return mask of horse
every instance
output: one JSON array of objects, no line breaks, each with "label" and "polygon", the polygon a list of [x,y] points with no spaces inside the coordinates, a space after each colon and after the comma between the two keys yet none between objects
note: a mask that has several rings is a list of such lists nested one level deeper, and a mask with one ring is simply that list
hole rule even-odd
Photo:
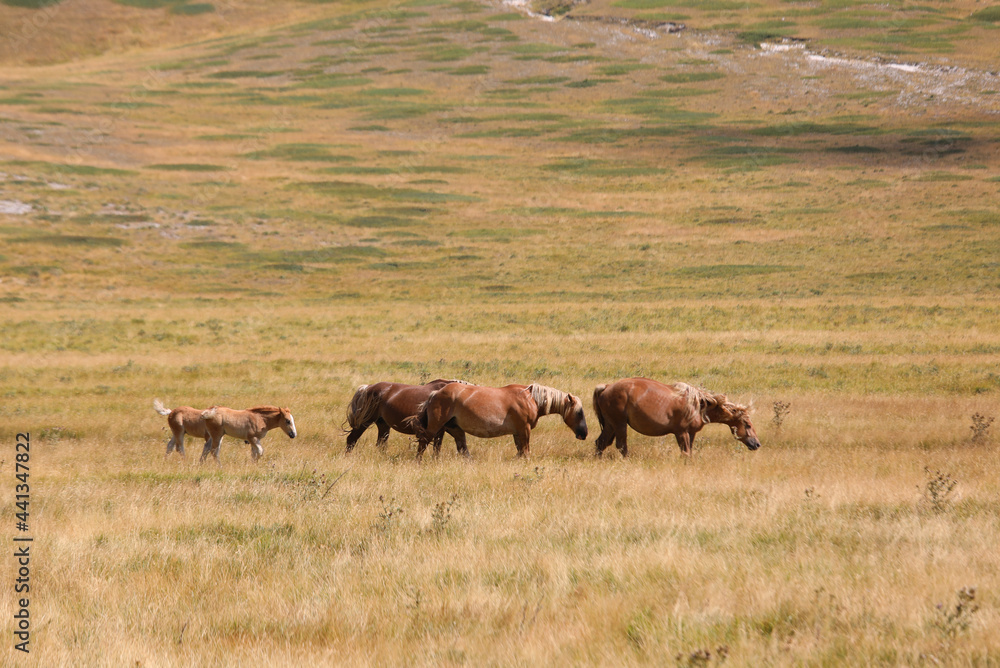
[{"label": "horse", "polygon": [[153,405],[156,412],[168,418],[168,425],[173,435],[168,442],[164,458],[168,457],[175,447],[181,456],[185,457],[184,444],[185,432],[195,437],[206,439],[206,448],[211,441],[201,410],[186,406],[182,406],[172,410],[166,409],[159,399],[154,399]]},{"label": "horse", "polygon": [[[452,382],[467,384],[465,381],[438,379],[423,385],[409,385],[400,383],[382,382],[358,386],[347,410],[346,423],[351,429],[343,428],[348,433],[346,441],[346,452],[351,452],[365,431],[373,424],[377,426],[378,434],[376,443],[377,447],[384,447],[388,439],[391,428],[406,435],[414,435],[414,429],[406,423],[408,419],[416,415],[421,404],[426,401],[432,392],[440,389]],[[454,438],[459,452],[467,451],[464,432],[453,426],[448,426],[444,429]],[[435,447],[440,449],[440,440]]]},{"label": "horse", "polygon": [[260,442],[269,430],[280,428],[293,440],[297,434],[293,417],[288,408],[281,408],[274,406],[259,406],[244,410],[236,410],[215,405],[201,413],[210,436],[205,445],[200,461],[204,462],[210,451],[218,463],[222,437],[228,435],[250,443],[253,461],[257,461],[264,452]]},{"label": "horse", "polygon": [[636,431],[647,436],[660,436],[674,434],[682,453],[690,458],[695,435],[706,423],[717,422],[728,425],[734,437],[752,451],[761,446],[749,416],[749,407],[730,402],[724,394],[717,394],[680,382],[670,385],[644,378],[629,378],[607,385],[597,385],[593,395],[593,406],[602,430],[596,440],[596,455],[600,456],[613,441],[623,456],[627,456],[627,427],[631,426]]},{"label": "horse", "polygon": [[[429,442],[435,442],[435,456],[439,454],[440,438],[434,439],[448,426],[453,424],[463,431],[481,438],[490,438],[512,434],[519,458],[530,454],[530,433],[542,415],[559,414],[578,439],[585,440],[588,432],[581,400],[575,396],[540,384],[524,385],[514,384],[499,388],[451,383],[432,393],[420,408],[417,416],[409,421],[418,437],[417,459],[420,459]],[[467,449],[461,453],[468,455]]]}]

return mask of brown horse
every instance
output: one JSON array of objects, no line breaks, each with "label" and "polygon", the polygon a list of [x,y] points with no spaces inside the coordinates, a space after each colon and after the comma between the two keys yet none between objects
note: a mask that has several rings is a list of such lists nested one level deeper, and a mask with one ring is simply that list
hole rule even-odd
[{"label": "brown horse", "polygon": [[748,407],[729,402],[725,395],[717,394],[682,383],[669,385],[643,378],[631,378],[595,387],[593,405],[602,431],[595,442],[598,457],[614,441],[623,456],[627,456],[627,427],[630,426],[639,433],[650,436],[674,435],[683,454],[690,456],[695,435],[706,423],[719,422],[729,426],[734,436],[751,450],[756,450],[761,446],[750,419]]},{"label": "brown horse", "polygon": [[[530,433],[541,416],[555,413],[561,415],[564,422],[580,440],[586,439],[588,433],[581,400],[577,397],[543,385],[510,385],[500,388],[486,387],[451,383],[432,393],[416,417],[410,420],[418,437],[418,459],[422,457],[424,450],[447,426],[453,424],[463,431],[481,438],[490,438],[512,434],[519,456],[528,456],[530,451]],[[439,453],[440,441],[439,437],[435,442],[435,455]]]},{"label": "brown horse", "polygon": [[[350,427],[346,443],[346,452],[351,452],[363,434],[372,424],[376,425],[378,432],[376,446],[385,447],[391,428],[403,434],[414,435],[414,430],[406,421],[417,414],[420,407],[433,392],[452,382],[467,384],[463,381],[438,379],[423,385],[409,385],[400,383],[382,382],[358,387],[347,410],[346,424]],[[464,432],[454,426],[446,426],[445,429],[455,440],[458,451],[463,453],[467,450]],[[440,449],[440,439],[436,444],[436,449]]]},{"label": "brown horse", "polygon": [[179,407],[172,410],[166,409],[158,398],[153,400],[154,410],[159,414],[167,417],[172,436],[168,442],[166,449],[165,458],[176,448],[178,453],[183,457],[185,456],[184,445],[184,438],[186,433],[198,438],[204,438],[207,446],[211,441],[201,410],[186,406]]},{"label": "brown horse", "polygon": [[293,417],[288,409],[274,406],[260,406],[244,410],[236,410],[219,406],[214,406],[202,413],[210,438],[206,443],[200,461],[204,462],[210,451],[218,463],[222,436],[228,435],[250,443],[252,457],[255,462],[264,453],[260,442],[270,429],[280,428],[293,440],[297,435]]}]

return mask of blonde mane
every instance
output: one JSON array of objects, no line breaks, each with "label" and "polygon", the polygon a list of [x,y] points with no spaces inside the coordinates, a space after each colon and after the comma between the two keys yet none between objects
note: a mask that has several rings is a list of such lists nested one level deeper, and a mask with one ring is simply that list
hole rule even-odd
[{"label": "blonde mane", "polygon": [[743,405],[730,402],[724,394],[715,394],[704,388],[696,387],[679,381],[670,387],[685,399],[691,415],[700,415],[703,422],[708,423],[712,422],[707,412],[713,407],[717,407],[725,413],[727,418],[734,419],[738,418],[749,413],[749,408]]},{"label": "blonde mane", "polygon": [[562,413],[566,400],[567,394],[554,388],[534,383],[527,388],[527,390],[538,407],[538,415],[547,415],[555,412]]}]

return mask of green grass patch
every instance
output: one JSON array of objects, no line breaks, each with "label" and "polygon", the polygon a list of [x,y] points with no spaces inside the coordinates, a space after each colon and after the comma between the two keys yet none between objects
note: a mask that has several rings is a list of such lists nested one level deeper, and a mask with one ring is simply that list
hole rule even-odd
[{"label": "green grass patch", "polygon": [[107,168],[88,165],[79,165],[52,163],[40,161],[8,161],[0,164],[12,166],[37,168],[43,171],[51,173],[84,175],[87,176],[123,176],[135,174],[137,172],[114,168]]},{"label": "green grass patch", "polygon": [[371,79],[364,77],[354,75],[339,73],[331,73],[329,74],[317,74],[298,80],[295,85],[297,87],[323,89],[334,88],[363,86],[372,83]]},{"label": "green grass patch", "polygon": [[977,21],[990,22],[1000,22],[1000,6],[991,6],[973,13],[970,18]]},{"label": "green grass patch", "polygon": [[848,154],[872,154],[885,153],[884,149],[863,145],[850,145],[852,146],[833,147],[829,147],[825,149],[827,152]]},{"label": "green grass patch", "polygon": [[749,133],[756,136],[769,137],[796,136],[809,134],[850,135],[858,134],[867,135],[876,134],[880,132],[879,128],[855,123],[845,123],[841,122],[825,123],[803,121],[762,127],[751,129]]},{"label": "green grass patch", "polygon": [[688,83],[710,81],[725,78],[725,74],[718,72],[712,71],[710,72],[696,72],[668,74],[659,77],[660,80],[669,83]]},{"label": "green grass patch", "polygon": [[448,73],[455,76],[466,76],[487,74],[491,69],[485,65],[470,65],[449,70]]},{"label": "green grass patch", "polygon": [[194,241],[181,243],[178,247],[191,250],[208,250],[213,252],[226,251],[235,251],[244,252],[248,249],[244,243],[207,239]]},{"label": "green grass patch", "polygon": [[474,202],[480,199],[471,196],[393,187],[379,187],[362,183],[338,181],[323,181],[292,184],[288,187],[294,189],[307,189],[323,195],[339,198],[363,198],[373,200],[391,200],[429,202]]},{"label": "green grass patch", "polygon": [[213,13],[215,9],[214,5],[207,3],[191,3],[189,4],[173,5],[170,9],[170,13],[180,15],[197,15],[209,13]]},{"label": "green grass patch", "polygon": [[363,97],[396,98],[403,97],[421,96],[431,94],[431,91],[417,88],[398,87],[392,88],[381,88],[367,89],[359,93]]},{"label": "green grass patch", "polygon": [[761,168],[797,162],[793,156],[797,151],[779,148],[752,146],[725,146],[716,148],[694,158],[703,161],[709,166],[737,171],[754,171]]},{"label": "green grass patch", "polygon": [[323,162],[336,162],[340,163],[357,161],[355,157],[349,155],[337,154],[332,153],[328,147],[322,144],[312,143],[289,143],[279,145],[272,148],[248,153],[243,156],[254,160],[269,159],[276,159],[292,161]]},{"label": "green grass patch", "polygon": [[654,66],[642,63],[617,63],[608,65],[595,67],[595,72],[603,76],[618,76],[628,74],[637,71],[653,69]]},{"label": "green grass patch", "polygon": [[28,236],[10,239],[8,243],[36,243],[64,247],[114,248],[123,246],[127,243],[124,239],[113,237],[106,237],[53,234],[49,235]]},{"label": "green grass patch", "polygon": [[561,52],[566,50],[566,48],[549,44],[533,42],[513,44],[504,47],[502,51],[517,55],[543,55]]},{"label": "green grass patch", "polygon": [[922,182],[953,182],[974,180],[974,176],[962,174],[955,174],[950,172],[940,171],[932,171],[920,175],[907,180]]},{"label": "green grass patch", "polygon": [[791,272],[799,270],[803,267],[780,265],[730,264],[713,264],[681,268],[673,272],[679,275],[697,278],[729,279],[749,276]]},{"label": "green grass patch", "polygon": [[215,79],[222,79],[259,78],[269,78],[283,75],[287,73],[283,71],[240,70],[230,70],[212,73],[206,76]]},{"label": "green grass patch", "polygon": [[63,0],[2,0],[2,4],[14,7],[37,9],[57,4]]},{"label": "green grass patch", "polygon": [[212,164],[192,163],[162,163],[146,165],[145,169],[152,169],[164,171],[178,171],[201,172],[223,171],[227,169],[226,167]]},{"label": "green grass patch", "polygon": [[356,216],[345,221],[345,225],[368,228],[404,227],[413,225],[418,222],[414,219],[385,215],[368,215],[366,216]]}]

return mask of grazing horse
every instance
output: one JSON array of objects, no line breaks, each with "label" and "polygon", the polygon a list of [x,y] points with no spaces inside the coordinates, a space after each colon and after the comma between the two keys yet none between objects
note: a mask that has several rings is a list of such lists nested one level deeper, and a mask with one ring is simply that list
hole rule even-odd
[{"label": "grazing horse", "polygon": [[176,448],[178,453],[183,457],[185,456],[184,445],[184,438],[186,433],[198,438],[204,438],[207,446],[211,441],[201,410],[186,406],[179,407],[172,410],[166,409],[159,399],[154,399],[153,405],[156,412],[168,418],[168,425],[172,433],[166,449],[165,458]]},{"label": "grazing horse", "polygon": [[627,456],[627,427],[630,426],[639,433],[650,436],[674,435],[683,454],[690,457],[695,434],[707,423],[718,422],[729,426],[735,438],[745,444],[749,450],[756,450],[761,446],[750,419],[749,407],[729,402],[725,395],[717,394],[683,383],[669,385],[643,378],[631,378],[595,387],[593,405],[602,431],[596,441],[596,453],[598,457],[614,441],[623,456]]},{"label": "grazing horse", "polygon": [[[453,382],[468,384],[463,381],[438,379],[423,385],[409,385],[400,383],[380,382],[358,387],[348,407],[346,421],[350,428],[346,443],[346,452],[352,451],[358,441],[366,430],[374,423],[378,431],[376,446],[385,447],[391,428],[403,434],[414,435],[414,430],[406,421],[417,414],[421,404],[427,400],[431,393]],[[455,426],[446,426],[445,430],[454,438],[459,452],[466,451],[465,434]],[[436,449],[440,449],[440,440],[436,445]]]},{"label": "grazing horse", "polygon": [[451,424],[468,433],[481,438],[490,438],[512,434],[519,456],[529,456],[530,433],[541,416],[555,413],[561,415],[564,422],[580,440],[586,439],[588,433],[581,400],[577,397],[543,385],[510,385],[498,388],[451,383],[432,393],[422,406],[417,416],[409,421],[418,435],[418,460],[431,440],[435,442],[435,455],[439,453],[441,431]]},{"label": "grazing horse", "polygon": [[280,428],[293,440],[297,435],[293,417],[288,409],[274,406],[260,406],[244,410],[236,410],[219,406],[214,406],[201,414],[205,421],[210,437],[206,442],[200,461],[203,463],[210,451],[218,463],[221,440],[225,434],[250,443],[252,457],[255,462],[264,453],[260,442],[269,430]]}]

